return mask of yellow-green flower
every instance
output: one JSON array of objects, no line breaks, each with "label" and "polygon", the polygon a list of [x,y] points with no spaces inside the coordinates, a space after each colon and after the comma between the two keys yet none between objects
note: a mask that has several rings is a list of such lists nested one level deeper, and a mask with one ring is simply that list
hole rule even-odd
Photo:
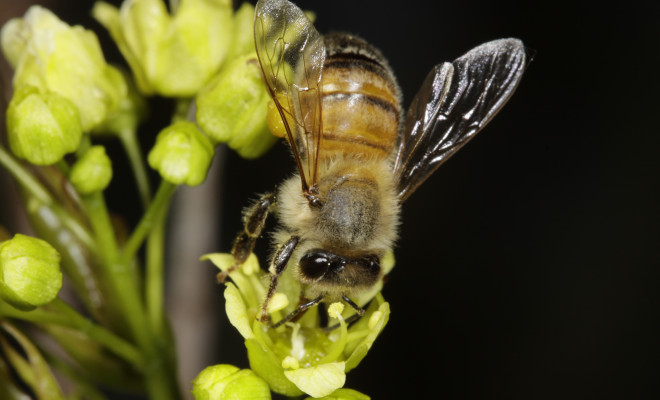
[{"label": "yellow-green flower", "polygon": [[6,302],[19,309],[27,311],[48,303],[55,299],[62,285],[62,274],[60,270],[60,255],[50,244],[43,240],[21,234],[17,234],[11,239],[0,243],[0,297]]},{"label": "yellow-green flower", "polygon": [[229,49],[233,25],[232,20],[232,6],[230,0],[181,0],[177,9],[170,16],[163,0],[125,0],[119,9],[105,2],[96,2],[92,14],[109,32],[130,66],[140,91],[146,94],[157,94],[173,97],[192,97],[218,70],[226,58]]},{"label": "yellow-green flower", "polygon": [[42,93],[55,92],[73,102],[78,109],[83,131],[88,131],[117,109],[121,100],[126,94],[126,84],[123,77],[117,69],[107,64],[95,34],[78,26],[72,27],[63,22],[47,9],[32,5],[23,18],[13,19],[3,26],[1,34],[2,48],[8,60],[15,69],[13,84],[15,89],[27,84],[37,88]]},{"label": "yellow-green flower", "polygon": [[248,369],[241,370],[235,366],[223,364],[206,367],[194,380],[192,392],[195,400],[231,400],[235,399],[248,400],[270,400],[271,398],[269,387],[264,381]]},{"label": "yellow-green flower", "polygon": [[231,60],[243,55],[255,52],[255,46],[253,29],[254,23],[254,17],[255,7],[248,2],[244,2],[235,13],[233,19],[233,29],[229,52],[227,59]]},{"label": "yellow-green flower", "polygon": [[[273,391],[290,397],[299,396],[305,393],[313,397],[330,396],[344,386],[346,373],[356,367],[364,357],[389,319],[389,305],[380,294],[382,282],[356,300],[358,304],[365,304],[371,301],[364,316],[349,326],[346,320],[356,311],[339,303],[328,306],[329,326],[338,325],[335,329],[329,330],[320,325],[318,308],[309,309],[297,322],[289,322],[277,328],[272,328],[256,319],[266,293],[268,280],[265,272],[260,269],[256,257],[252,254],[241,267],[229,275],[234,283],[227,283],[225,291],[226,311],[230,321],[244,338],[252,371],[265,380]],[[279,290],[271,302],[268,311],[275,322],[295,309],[301,288],[291,273],[291,267],[280,278]],[[231,254],[211,254],[205,256],[224,272],[235,263]],[[391,254],[382,261],[383,268],[386,274],[393,266],[394,262]]]},{"label": "yellow-green flower", "polygon": [[148,115],[149,111],[147,101],[138,91],[133,80],[129,77],[129,72],[122,69],[120,71],[124,77],[127,87],[126,95],[121,100],[117,109],[104,120],[101,124],[96,126],[91,134],[128,135],[134,135],[137,131],[138,126]]},{"label": "yellow-green flower", "polygon": [[78,148],[82,135],[82,130],[78,110],[73,103],[66,98],[54,92],[46,93],[40,93],[36,87],[29,85],[23,85],[16,90],[7,110],[7,129],[9,146],[15,155],[36,165],[50,165],[56,163],[66,154],[74,151]]},{"label": "yellow-green flower", "polygon": [[214,154],[214,150],[210,140],[191,122],[179,121],[167,127],[158,134],[155,144],[148,156],[148,162],[151,167],[157,170],[165,180],[178,185],[183,184],[194,186],[201,184],[205,179]]},{"label": "yellow-green flower", "polygon": [[72,167],[69,176],[70,181],[79,193],[85,195],[104,190],[108,185],[112,178],[112,168],[111,161],[107,155],[103,146],[98,145],[90,147],[84,154]]},{"label": "yellow-green flower", "polygon": [[196,117],[198,124],[213,141],[225,143],[245,158],[255,158],[264,154],[278,139],[269,132],[266,122],[267,106],[270,99],[263,82],[260,67],[254,52],[231,61],[213,81],[199,93],[196,99],[197,112]]}]

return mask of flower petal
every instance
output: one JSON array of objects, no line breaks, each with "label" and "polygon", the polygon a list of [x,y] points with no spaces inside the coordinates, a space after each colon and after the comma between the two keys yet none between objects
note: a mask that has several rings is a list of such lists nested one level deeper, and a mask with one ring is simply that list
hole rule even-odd
[{"label": "flower petal", "polygon": [[294,370],[284,371],[286,377],[304,392],[314,397],[321,397],[329,395],[344,385],[346,377],[345,372],[345,362],[335,362]]},{"label": "flower petal", "polygon": [[290,397],[296,397],[304,394],[295,384],[286,377],[281,365],[281,360],[272,350],[264,346],[258,341],[254,339],[249,339],[245,342],[248,352],[248,357],[251,368],[255,373],[268,383],[272,391]]},{"label": "flower petal", "polygon": [[226,304],[225,306],[227,315],[230,322],[239,332],[245,339],[250,339],[254,337],[251,326],[246,307],[241,295],[236,286],[231,283],[227,283],[224,293]]}]

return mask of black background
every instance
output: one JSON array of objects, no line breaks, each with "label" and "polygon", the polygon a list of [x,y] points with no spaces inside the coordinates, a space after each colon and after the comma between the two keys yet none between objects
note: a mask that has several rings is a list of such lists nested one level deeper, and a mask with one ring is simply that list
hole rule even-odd
[{"label": "black background", "polygon": [[[359,34],[382,50],[398,77],[407,105],[433,64],[454,59],[478,44],[501,37],[520,37],[535,55],[515,95],[487,128],[432,176],[404,205],[400,238],[395,252],[398,262],[383,293],[393,309],[389,324],[361,365],[348,375],[347,385],[377,399],[412,398],[473,399],[652,399],[660,395],[660,332],[658,328],[660,277],[660,156],[658,83],[660,40],[660,9],[651,2],[584,2],[446,1],[433,2],[337,1],[299,1],[301,8],[316,10],[318,31],[341,30]],[[295,167],[284,145],[277,145],[266,157],[248,162],[231,153],[227,154],[223,204],[223,239],[217,248],[228,251],[233,234],[240,229],[240,211],[256,193],[269,191]],[[217,361],[247,366],[240,338],[237,334],[226,338]],[[67,21],[102,30],[86,16],[88,2],[65,2],[59,14]],[[110,204],[120,210],[124,207],[115,199]]]}]

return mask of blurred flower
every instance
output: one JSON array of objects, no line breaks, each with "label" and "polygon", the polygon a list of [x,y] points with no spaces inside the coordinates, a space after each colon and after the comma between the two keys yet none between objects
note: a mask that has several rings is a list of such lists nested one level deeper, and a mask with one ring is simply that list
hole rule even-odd
[{"label": "blurred flower", "polygon": [[9,147],[16,156],[37,165],[50,165],[60,160],[65,154],[75,151],[79,145],[82,135],[81,126],[78,111],[72,102],[57,93],[40,93],[36,87],[28,85],[23,85],[16,90],[7,110],[7,126]]},{"label": "blurred flower", "polygon": [[157,94],[173,97],[192,97],[217,71],[227,56],[232,30],[232,5],[230,0],[181,0],[177,9],[170,16],[162,0],[125,0],[119,9],[107,3],[100,1],[95,4],[92,14],[109,32],[130,66],[135,78],[139,90],[145,94]]},{"label": "blurred flower", "polygon": [[28,311],[50,302],[55,299],[62,285],[62,274],[60,270],[60,255],[53,247],[44,240],[20,234],[16,234],[12,239],[0,243],[0,297],[8,303],[21,310]]},{"label": "blurred flower", "polygon": [[[305,393],[313,397],[329,396],[345,384],[345,374],[357,366],[367,353],[389,319],[389,305],[380,294],[382,282],[360,296],[357,304],[365,304],[372,300],[365,313],[359,320],[349,326],[346,320],[356,313],[352,308],[336,303],[328,307],[329,325],[337,328],[329,330],[321,325],[317,307],[310,309],[296,322],[289,322],[275,329],[256,320],[267,291],[267,274],[259,268],[257,257],[252,254],[241,267],[229,275],[234,283],[227,283],[225,291],[226,309],[229,320],[245,339],[251,369],[269,384],[272,391],[291,397],[299,396]],[[276,321],[296,308],[301,288],[289,268],[281,277],[278,292],[269,305],[269,314]],[[234,264],[233,255],[216,253],[205,256],[224,272]],[[384,272],[388,273],[395,263],[391,254],[382,261]]]},{"label": "blurred flower", "polygon": [[121,100],[117,109],[111,114],[99,125],[94,128],[92,134],[111,134],[118,135],[135,134],[138,126],[147,116],[148,112],[148,105],[146,100],[138,91],[132,79],[127,71],[121,69],[120,72],[124,77],[127,87],[126,95]]},{"label": "blurred flower", "polygon": [[234,399],[249,400],[271,400],[269,387],[263,380],[254,374],[251,370],[247,369],[242,370],[232,365],[221,364],[205,368],[193,381],[192,394],[196,400],[230,400]]},{"label": "blurred flower", "polygon": [[184,184],[195,186],[201,184],[205,179],[214,154],[214,149],[209,139],[191,122],[181,121],[173,124],[162,130],[158,135],[154,146],[148,156],[148,162],[151,167],[157,170],[165,180],[177,185]]},{"label": "blurred flower", "polygon": [[270,133],[266,124],[267,105],[270,98],[263,83],[259,64],[254,52],[231,61],[214,80],[198,94],[196,99],[197,111],[196,118],[199,125],[213,141],[225,143],[245,158],[255,158],[260,156],[274,144],[277,138]]},{"label": "blurred flower", "polygon": [[254,31],[254,17],[255,7],[248,2],[244,2],[235,13],[233,19],[232,36],[230,44],[230,47],[227,59],[230,60],[246,54],[255,52]]},{"label": "blurred flower", "polygon": [[104,190],[108,185],[112,178],[112,168],[111,161],[107,155],[103,146],[96,145],[90,148],[84,154],[72,167],[69,174],[69,180],[80,194],[87,195]]},{"label": "blurred flower", "polygon": [[27,84],[37,87],[41,93],[54,92],[72,101],[78,109],[83,131],[87,131],[102,121],[118,107],[126,92],[126,83],[119,71],[105,62],[99,43],[94,33],[79,26],[72,27],[63,22],[48,10],[38,6],[31,6],[23,18],[12,19],[3,26],[1,34],[2,48],[8,60],[15,69],[13,84],[15,89]]}]

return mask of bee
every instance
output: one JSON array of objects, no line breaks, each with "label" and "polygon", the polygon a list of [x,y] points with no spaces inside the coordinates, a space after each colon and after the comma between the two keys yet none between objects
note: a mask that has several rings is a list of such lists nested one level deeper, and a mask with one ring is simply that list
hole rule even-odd
[{"label": "bee", "polygon": [[254,32],[256,49],[264,80],[273,105],[269,110],[268,123],[272,132],[288,141],[297,166],[295,175],[284,181],[276,192],[266,194],[246,211],[244,217],[245,229],[236,239],[232,251],[235,261],[234,269],[244,262],[252,251],[270,213],[276,212],[280,225],[273,236],[277,247],[270,266],[270,286],[259,317],[262,322],[268,321],[267,305],[277,289],[280,276],[288,266],[302,286],[301,301],[295,310],[272,326],[278,326],[320,302],[345,301],[361,315],[365,311],[352,299],[361,292],[372,287],[382,279],[381,260],[396,241],[402,203],[445,161],[480,131],[504,105],[517,87],[526,65],[525,48],[519,39],[500,39],[480,45],[454,61],[439,64],[432,69],[404,115],[400,88],[388,63],[379,51],[359,37],[341,33],[320,35],[298,6],[286,0],[259,0],[256,6]]}]

